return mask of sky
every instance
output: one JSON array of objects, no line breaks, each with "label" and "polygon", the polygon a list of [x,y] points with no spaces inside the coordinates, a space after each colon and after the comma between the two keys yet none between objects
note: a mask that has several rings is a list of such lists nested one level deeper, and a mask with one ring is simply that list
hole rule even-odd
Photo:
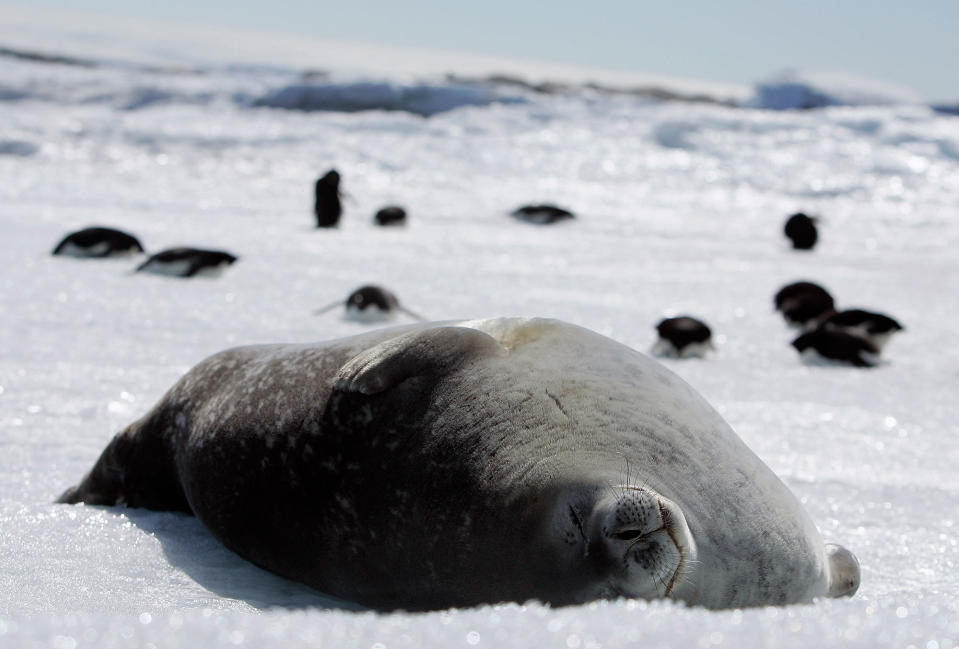
[{"label": "sky", "polygon": [[505,56],[727,83],[752,83],[784,69],[832,70],[907,86],[929,101],[959,102],[959,37],[959,3],[952,0],[917,0],[907,3],[885,0],[810,0],[804,3],[754,0],[667,2],[598,0],[589,3],[557,0],[549,4],[503,0],[463,3],[440,0],[352,0],[340,3],[293,0],[280,3],[266,0],[88,0],[32,0],[28,3],[0,0],[0,13],[5,6],[58,9],[213,26],[263,30],[342,40]]}]

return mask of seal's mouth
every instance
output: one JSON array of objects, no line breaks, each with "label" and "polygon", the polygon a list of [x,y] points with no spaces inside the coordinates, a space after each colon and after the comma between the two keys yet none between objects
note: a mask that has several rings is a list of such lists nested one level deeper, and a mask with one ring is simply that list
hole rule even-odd
[{"label": "seal's mouth", "polygon": [[690,562],[690,545],[692,540],[684,519],[679,523],[674,520],[675,514],[660,499],[660,516],[664,523],[661,530],[666,533],[678,552],[679,558],[676,566],[666,586],[665,597],[669,596],[687,569]]}]

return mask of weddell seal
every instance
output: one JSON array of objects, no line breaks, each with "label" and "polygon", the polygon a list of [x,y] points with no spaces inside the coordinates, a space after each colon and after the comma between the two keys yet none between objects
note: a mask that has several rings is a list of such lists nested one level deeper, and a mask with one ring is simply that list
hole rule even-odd
[{"label": "weddell seal", "polygon": [[614,597],[669,598],[713,608],[782,604],[855,593],[859,582],[859,565],[848,549],[824,544],[813,522],[790,491],[693,389],[654,360],[594,332],[556,320],[506,318],[454,323],[416,324],[323,343],[240,347],[215,354],[186,373],[147,415],[116,435],[84,480],[61,495],[60,502],[142,507],[193,512],[226,546],[259,566],[338,597],[379,609],[421,610],[534,599],[560,605]]}]

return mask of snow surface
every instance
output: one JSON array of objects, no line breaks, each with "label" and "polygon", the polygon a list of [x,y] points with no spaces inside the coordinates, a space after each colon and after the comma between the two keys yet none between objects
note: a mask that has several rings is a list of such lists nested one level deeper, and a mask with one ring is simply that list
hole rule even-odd
[{"label": "snow surface", "polygon": [[[291,112],[222,99],[255,95],[293,72],[246,65],[192,73],[150,72],[132,65],[91,69],[0,59],[0,224],[2,228],[0,414],[0,647],[610,647],[906,647],[948,649],[959,644],[959,424],[956,417],[959,353],[954,341],[959,273],[959,120],[916,106],[832,108],[814,112],[776,112],[646,101],[585,91],[443,112],[428,119],[402,112]],[[715,612],[664,602],[615,601],[553,610],[532,602],[417,615],[360,613],[254,567],[223,548],[190,516],[130,509],[53,505],[54,498],[83,475],[115,432],[145,412],[192,364],[225,347],[249,343],[310,341],[359,333],[370,326],[311,311],[367,283],[383,283],[408,307],[435,320],[522,314],[557,317],[594,329],[642,351],[651,348],[659,319],[688,312],[710,324],[718,351],[703,360],[663,361],[697,388],[803,501],[825,537],[849,547],[862,562],[863,584],[855,598],[788,607]],[[885,311],[907,326],[883,352],[885,363],[875,370],[806,366],[788,344],[794,334],[772,310],[772,295],[783,284],[801,278],[821,282],[846,306]],[[140,260],[76,260],[48,255],[65,233],[95,223],[128,229],[152,251],[179,244],[230,250],[241,258],[218,278],[178,279],[130,273]],[[311,201],[314,178],[335,165],[349,197],[340,229],[313,229]],[[780,230],[786,215],[798,210],[822,216],[820,245],[812,253],[791,252]],[[517,222],[507,212],[534,201],[571,208],[578,218],[546,228]],[[406,228],[376,228],[371,217],[384,204],[404,204],[410,216]],[[166,88],[163,100],[128,103],[144,88]],[[145,38],[129,59],[158,45]]]}]

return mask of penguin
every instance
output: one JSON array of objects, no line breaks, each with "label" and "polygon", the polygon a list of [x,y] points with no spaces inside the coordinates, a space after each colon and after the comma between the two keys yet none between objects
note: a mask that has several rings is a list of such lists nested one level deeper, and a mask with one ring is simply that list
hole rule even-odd
[{"label": "penguin", "polygon": [[799,250],[810,250],[816,245],[818,238],[818,232],[816,224],[818,219],[807,215],[801,212],[799,212],[790,216],[785,223],[784,228],[784,235],[791,240],[793,248]]},{"label": "penguin", "polygon": [[337,301],[315,310],[314,314],[322,314],[343,303],[345,309],[345,317],[351,320],[370,323],[375,322],[381,322],[392,319],[398,312],[402,312],[419,321],[424,321],[422,317],[401,305],[395,294],[385,288],[375,285],[364,285],[350,293],[345,302]]},{"label": "penguin", "polygon": [[884,314],[860,309],[851,309],[841,311],[830,316],[823,321],[823,327],[842,330],[863,336],[881,351],[894,334],[904,330],[903,326],[896,320]]},{"label": "penguin", "polygon": [[177,247],[164,250],[151,256],[144,262],[136,268],[135,272],[142,272],[186,278],[195,276],[199,274],[208,275],[215,275],[224,268],[234,263],[238,258],[232,254],[222,251],[200,249],[184,247]]},{"label": "penguin", "polygon": [[525,222],[536,224],[551,224],[560,221],[574,218],[573,213],[569,211],[550,204],[537,204],[535,205],[526,205],[518,208],[510,213],[513,217]]},{"label": "penguin", "polygon": [[659,337],[653,347],[652,353],[658,356],[676,358],[704,357],[706,353],[715,349],[712,343],[710,328],[700,320],[689,316],[681,316],[664,319],[657,324],[656,328]]},{"label": "penguin", "polygon": [[316,181],[315,188],[315,205],[314,210],[318,228],[337,227],[342,211],[339,188],[340,180],[340,175],[335,169],[331,169]]},{"label": "penguin", "polygon": [[787,323],[791,326],[806,330],[811,330],[817,327],[821,321],[835,313],[835,301],[829,292],[821,286],[812,282],[800,281],[785,286],[776,293],[774,300],[776,310],[782,313]]},{"label": "penguin", "polygon": [[399,206],[392,205],[384,207],[377,211],[374,217],[375,224],[382,226],[398,226],[405,225],[407,216],[405,209]]},{"label": "penguin", "polygon": [[69,256],[80,258],[100,258],[129,255],[144,252],[144,248],[136,237],[128,233],[108,227],[96,226],[82,229],[71,233],[61,240],[53,250],[51,254]]},{"label": "penguin", "polygon": [[880,350],[874,344],[864,337],[839,329],[821,327],[809,332],[805,333],[793,340],[791,344],[806,361],[815,362],[825,360],[849,364],[858,367],[875,367],[878,363]]}]

